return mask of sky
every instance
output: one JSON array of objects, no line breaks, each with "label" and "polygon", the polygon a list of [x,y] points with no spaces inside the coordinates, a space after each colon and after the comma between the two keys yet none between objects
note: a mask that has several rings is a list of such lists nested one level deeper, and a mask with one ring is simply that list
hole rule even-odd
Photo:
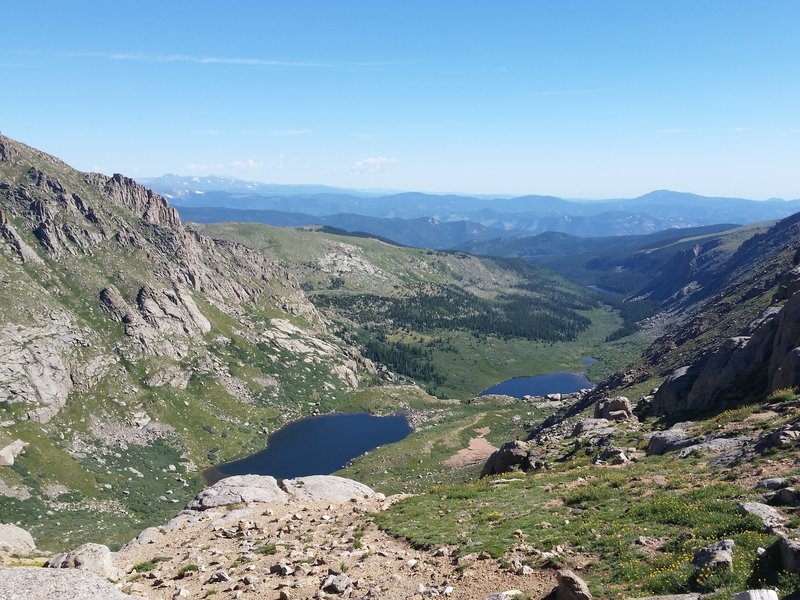
[{"label": "sky", "polygon": [[185,175],[215,174],[271,183],[312,183],[354,188],[490,194],[549,194],[570,198],[634,197],[658,188],[721,196],[800,199],[800,4],[797,0],[484,0],[277,1],[127,0],[0,0],[0,132],[55,155],[79,169],[141,177],[173,173]]}]

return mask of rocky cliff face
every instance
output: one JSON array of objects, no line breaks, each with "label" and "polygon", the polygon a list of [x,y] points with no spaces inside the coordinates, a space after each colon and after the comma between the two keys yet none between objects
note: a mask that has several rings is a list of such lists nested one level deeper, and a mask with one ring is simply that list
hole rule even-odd
[{"label": "rocky cliff face", "polygon": [[655,415],[670,415],[689,410],[707,410],[727,401],[740,401],[750,396],[757,397],[782,388],[794,388],[800,385],[800,296],[797,292],[800,287],[800,268],[795,267],[784,274],[774,304],[768,308],[739,336],[729,338],[717,349],[709,352],[692,363],[674,370],[659,388],[654,397],[651,412]]},{"label": "rocky cliff face", "polygon": [[[310,412],[323,394],[332,399],[358,386],[362,377],[375,371],[370,363],[327,332],[327,324],[302,291],[294,276],[269,256],[233,242],[211,239],[183,225],[176,211],[163,198],[126,177],[77,172],[54,157],[0,136],[0,331],[0,439],[21,437],[31,444],[13,467],[0,467],[0,489],[39,501],[42,513],[64,493],[85,502],[101,493],[110,510],[120,510],[135,527],[150,509],[134,504],[135,488],[149,486],[158,476],[156,472],[130,478],[129,467],[142,472],[134,457],[120,456],[119,446],[138,445],[146,453],[163,442],[186,467],[218,461],[263,443],[263,430]],[[179,484],[189,493],[198,483],[196,477]],[[24,516],[32,509],[15,503],[15,513]],[[32,421],[45,426],[34,431],[25,424]],[[122,506],[114,506],[125,489]],[[112,468],[102,455],[119,464]],[[39,471],[39,480],[27,476]]]}]

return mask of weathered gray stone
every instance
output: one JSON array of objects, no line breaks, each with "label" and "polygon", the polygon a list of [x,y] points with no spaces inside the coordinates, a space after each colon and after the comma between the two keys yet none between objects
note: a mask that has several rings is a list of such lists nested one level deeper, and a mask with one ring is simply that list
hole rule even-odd
[{"label": "weathered gray stone", "polygon": [[76,386],[76,382],[82,382],[87,385],[97,381],[106,371],[113,359],[107,356],[81,357],[78,349],[88,347],[90,334],[79,328],[67,313],[52,312],[41,316],[41,322],[34,326],[22,326],[9,323],[0,329],[0,355],[4,357],[0,369],[0,401],[25,404],[30,408],[25,415],[25,419],[46,423],[64,406],[70,393]]},{"label": "weathered gray stone", "polygon": [[[671,415],[683,410],[694,409],[699,410],[711,408],[718,401],[735,390],[738,381],[760,375],[766,371],[767,379],[766,391],[797,387],[800,382],[800,294],[794,292],[779,310],[771,306],[752,324],[750,336],[731,338],[715,351],[710,353],[693,364],[674,371],[661,386],[655,395],[651,411],[656,416]],[[792,290],[796,289],[800,282],[795,274],[788,272]],[[783,292],[789,293],[789,286],[784,285]]]},{"label": "weathered gray stone", "polygon": [[575,424],[570,437],[603,436],[612,434],[616,431],[614,426],[608,419],[602,418],[587,418],[579,421]]},{"label": "weathered gray stone", "polygon": [[677,413],[686,408],[686,398],[700,371],[700,365],[688,365],[674,370],[666,379],[658,389],[654,395],[650,413],[655,416],[671,415]]},{"label": "weathered gray stone", "polygon": [[778,600],[778,595],[773,589],[756,589],[754,590],[749,590],[741,592],[735,594],[733,600]]},{"label": "weathered gray stone", "polygon": [[481,473],[481,477],[508,472],[514,470],[519,470],[526,472],[536,468],[536,459],[533,455],[529,444],[523,441],[515,440],[504,444],[497,450],[490,455],[483,467]]},{"label": "weathered gray stone", "polygon": [[350,479],[329,475],[316,475],[283,480],[282,485],[291,498],[301,501],[308,502],[323,500],[348,500],[354,498],[370,497],[375,495],[375,491],[363,484]]},{"label": "weathered gray stone", "polygon": [[329,593],[343,594],[346,590],[352,586],[352,582],[350,578],[344,575],[328,575],[323,581],[321,587],[322,590]]},{"label": "weathered gray stone", "polygon": [[276,574],[284,576],[292,575],[295,571],[294,567],[284,562],[280,562],[270,567],[270,573]]},{"label": "weathered gray stone", "polygon": [[121,548],[125,550],[138,545],[144,545],[156,543],[163,535],[158,527],[148,527],[138,534],[137,537],[130,541]]},{"label": "weathered gray stone", "polygon": [[658,455],[682,449],[692,445],[697,441],[693,438],[691,438],[685,430],[681,428],[672,427],[671,429],[653,433],[650,437],[647,449],[648,456]]},{"label": "weathered gray stone", "polygon": [[781,528],[786,522],[786,517],[778,510],[771,506],[762,503],[754,502],[745,502],[738,505],[741,513],[751,514],[759,518],[762,522],[767,530],[771,532]]},{"label": "weathered gray stone", "polygon": [[771,500],[773,504],[784,506],[800,506],[800,493],[793,487],[786,487],[777,490]]},{"label": "weathered gray stone", "polygon": [[612,420],[624,420],[633,417],[633,411],[629,399],[623,396],[607,398],[598,402],[595,406],[595,410],[594,417]]},{"label": "weathered gray stone", "polygon": [[36,548],[34,540],[30,533],[24,529],[13,524],[0,524],[0,551],[8,552],[25,553],[31,552]]},{"label": "weathered gray stone", "polygon": [[607,447],[602,450],[595,459],[596,462],[606,463],[614,465],[618,465],[626,463],[630,460],[626,455],[623,449],[612,447]]},{"label": "weathered gray stone", "polygon": [[218,583],[229,582],[232,578],[224,571],[217,571],[208,578],[207,583]]},{"label": "weathered gray stone", "polygon": [[212,486],[202,491],[188,504],[187,508],[191,510],[205,510],[216,507],[240,503],[271,502],[285,501],[288,496],[279,486],[275,478],[270,476],[252,475],[240,475],[226,478],[219,481]]},{"label": "weathered gray stone", "polygon": [[572,571],[564,569],[557,572],[557,585],[556,600],[591,600],[592,596],[585,581]]},{"label": "weathered gray stone", "polygon": [[778,547],[782,568],[782,570],[792,573],[800,572],[800,541],[794,540],[782,535],[776,543]]},{"label": "weathered gray stone", "polygon": [[677,454],[677,457],[682,459],[687,457],[694,453],[701,453],[705,452],[716,453],[728,452],[740,448],[745,444],[746,440],[738,438],[713,438],[708,440],[690,445],[680,449]]},{"label": "weathered gray stone", "polygon": [[768,478],[758,482],[756,488],[764,488],[770,490],[777,490],[786,486],[787,480],[786,478]]},{"label": "weathered gray stone", "polygon": [[763,452],[772,448],[790,448],[796,446],[800,441],[800,419],[779,427],[774,430],[767,433],[755,444],[756,451]]},{"label": "weathered gray stone", "polygon": [[720,570],[728,570],[732,569],[733,563],[733,555],[734,541],[730,539],[726,539],[706,546],[695,551],[693,561],[697,572],[704,569],[713,571]]},{"label": "weathered gray stone", "polygon": [[109,548],[103,544],[87,543],[63,555],[54,556],[44,565],[50,568],[73,569],[85,570],[105,578],[117,579],[122,575],[121,570],[114,565],[113,556]]},{"label": "weathered gray stone", "polygon": [[20,262],[42,264],[43,262],[39,256],[19,235],[6,215],[0,210],[0,240],[4,239],[11,247]]},{"label": "weathered gray stone", "polygon": [[12,568],[0,567],[0,598],[10,600],[129,600],[133,597],[123,593],[103,577],[87,571],[44,569],[37,567],[16,567]]}]

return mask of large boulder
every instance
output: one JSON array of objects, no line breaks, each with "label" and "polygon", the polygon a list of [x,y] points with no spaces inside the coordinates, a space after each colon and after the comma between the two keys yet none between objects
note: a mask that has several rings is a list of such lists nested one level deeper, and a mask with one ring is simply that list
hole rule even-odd
[{"label": "large boulder", "polygon": [[647,450],[647,456],[661,455],[665,453],[679,450],[693,445],[698,441],[690,436],[683,427],[673,426],[671,429],[650,434]]},{"label": "large boulder", "polygon": [[587,418],[579,420],[575,425],[569,437],[601,437],[614,434],[616,430],[613,424],[607,418]]},{"label": "large boulder", "polygon": [[773,589],[755,589],[741,592],[735,594],[732,600],[778,600],[778,595]]},{"label": "large boulder", "polygon": [[16,567],[12,568],[0,567],[0,598],[12,600],[129,600],[133,597],[123,593],[103,577],[87,571],[42,569],[38,567]]},{"label": "large boulder", "polygon": [[746,502],[738,504],[739,510],[744,514],[750,514],[755,516],[762,521],[766,530],[772,532],[779,530],[786,524],[787,518],[783,513],[771,506],[757,502]]},{"label": "large boulder", "polygon": [[670,373],[654,395],[651,407],[651,414],[655,416],[670,415],[687,409],[687,397],[700,371],[700,365],[693,364],[676,369]]},{"label": "large boulder", "polygon": [[800,572],[800,541],[791,539],[781,535],[775,545],[777,546],[778,554],[780,558],[781,570],[791,573],[795,573]]},{"label": "large boulder", "polygon": [[[740,397],[785,388],[793,388],[800,385],[800,293],[795,293],[800,282],[795,269],[790,282],[785,286],[784,293],[794,291],[783,307],[770,307],[749,327],[749,335],[730,338],[719,348],[692,364],[673,371],[659,388],[654,397],[651,412],[654,416],[671,415],[687,410],[706,410],[731,396]],[[743,383],[751,388],[746,390],[739,389]]]},{"label": "large boulder", "polygon": [[283,502],[289,497],[280,487],[275,477],[258,475],[240,475],[226,478],[217,482],[212,486],[201,491],[186,507],[191,510],[204,510],[234,504],[242,503],[246,504],[260,502]]},{"label": "large boulder", "polygon": [[326,475],[314,475],[285,480],[282,483],[289,496],[297,500],[307,502],[326,500],[338,501],[356,498],[370,497],[375,495],[375,491],[363,484],[353,480],[336,476]]},{"label": "large boulder", "polygon": [[13,466],[16,458],[24,449],[29,444],[19,439],[12,442],[0,450],[0,466]]},{"label": "large boulder", "polygon": [[598,402],[595,406],[595,413],[593,417],[618,421],[629,419],[633,417],[633,410],[631,405],[629,399],[623,396],[606,398]]},{"label": "large boulder", "polygon": [[774,317],[774,340],[772,344],[768,370],[769,389],[774,390],[791,387],[796,387],[800,382],[800,339],[800,294],[795,293],[788,300],[784,306]]},{"label": "large boulder", "polygon": [[591,600],[593,597],[588,588],[587,583],[571,570],[564,569],[557,572],[557,581],[556,600]]},{"label": "large boulder", "polygon": [[106,546],[94,543],[87,543],[65,554],[54,556],[44,565],[49,568],[74,569],[85,570],[105,578],[118,579],[122,573],[114,564],[112,551]]},{"label": "large boulder", "polygon": [[504,444],[497,450],[490,455],[481,472],[481,477],[490,475],[503,473],[514,470],[520,470],[524,472],[535,469],[537,465],[536,459],[533,455],[529,444],[523,441],[515,440]]},{"label": "large boulder", "polygon": [[776,491],[770,500],[772,504],[783,506],[800,506],[800,492],[794,487],[785,487]]},{"label": "large boulder", "polygon": [[34,540],[29,532],[13,524],[0,524],[0,551],[20,553],[28,553],[36,549]]},{"label": "large boulder", "polygon": [[728,571],[732,569],[733,565],[733,551],[735,543],[730,539],[726,539],[698,549],[694,552],[693,563],[697,573],[703,570],[714,571]]}]

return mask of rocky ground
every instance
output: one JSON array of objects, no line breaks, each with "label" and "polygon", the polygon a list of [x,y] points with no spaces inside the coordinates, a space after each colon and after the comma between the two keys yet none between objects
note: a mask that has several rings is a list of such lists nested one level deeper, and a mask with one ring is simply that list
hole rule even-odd
[{"label": "rocky ground", "polygon": [[[73,567],[117,582],[115,591],[149,599],[198,598],[375,598],[398,599],[444,596],[452,598],[485,598],[496,593],[516,591],[532,598],[543,598],[556,587],[556,571],[538,571],[513,562],[503,564],[484,555],[462,555],[456,558],[449,547],[424,552],[386,534],[373,524],[370,515],[386,509],[400,497],[385,497],[354,481],[333,477],[299,478],[279,485],[270,477],[247,476],[227,478],[199,495],[188,510],[160,528],[149,528],[116,554],[91,543],[67,555],[49,558],[49,564]],[[66,591],[60,592],[52,569],[40,569],[38,575],[30,568],[5,569],[0,599],[71,598]],[[90,576],[81,584],[99,591],[97,579]]]}]

